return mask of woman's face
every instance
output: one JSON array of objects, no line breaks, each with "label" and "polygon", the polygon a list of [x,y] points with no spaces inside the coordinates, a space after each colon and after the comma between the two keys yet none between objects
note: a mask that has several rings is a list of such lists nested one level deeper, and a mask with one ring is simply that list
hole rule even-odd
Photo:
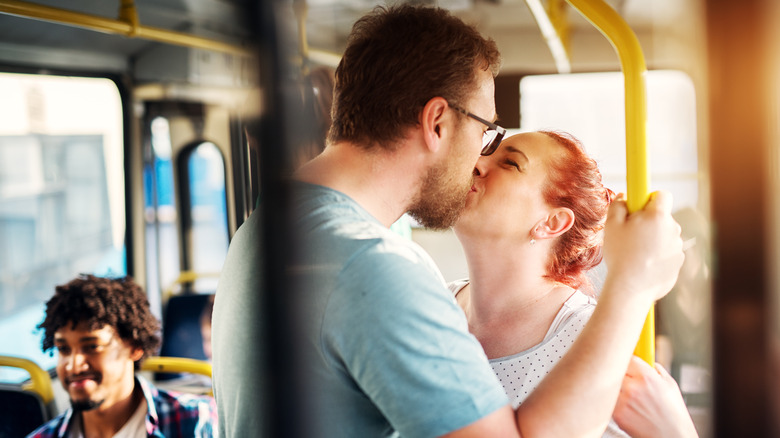
[{"label": "woman's face", "polygon": [[542,220],[546,218],[551,209],[542,199],[542,189],[547,182],[547,173],[552,159],[562,152],[562,148],[553,139],[542,133],[530,132],[512,136],[502,142],[498,150],[493,155],[480,157],[475,169],[475,182],[467,198],[465,208],[458,222],[454,227],[459,236],[468,235],[479,237],[507,237],[530,240],[533,228]]}]

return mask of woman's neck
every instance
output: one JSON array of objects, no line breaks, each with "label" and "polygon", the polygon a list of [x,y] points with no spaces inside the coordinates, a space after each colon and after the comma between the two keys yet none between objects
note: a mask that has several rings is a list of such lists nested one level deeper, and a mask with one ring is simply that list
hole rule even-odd
[{"label": "woman's neck", "polygon": [[467,316],[470,330],[482,344],[489,358],[502,357],[519,353],[540,343],[561,307],[574,291],[570,288],[545,277],[546,248],[542,247],[505,244],[489,245],[483,243],[479,245],[463,245],[469,264],[470,284],[459,293],[457,299]]}]

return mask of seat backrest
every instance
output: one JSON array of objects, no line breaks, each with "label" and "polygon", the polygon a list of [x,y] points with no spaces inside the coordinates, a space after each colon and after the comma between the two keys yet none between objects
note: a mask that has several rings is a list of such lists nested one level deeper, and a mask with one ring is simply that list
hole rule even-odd
[{"label": "seat backrest", "polygon": [[163,319],[163,335],[160,356],[177,357],[184,357],[205,361],[206,357],[203,347],[203,338],[201,332],[201,317],[206,306],[212,296],[211,294],[186,294],[171,297],[167,303]]},{"label": "seat backrest", "polygon": [[51,379],[49,374],[32,361],[26,359],[10,356],[0,356],[0,366],[25,369],[30,376],[30,381],[20,384],[0,384],[0,437],[23,437],[55,416],[56,412]]},{"label": "seat backrest", "polygon": [[4,385],[0,387],[0,437],[23,437],[25,436],[49,420],[49,415],[45,405],[39,396],[35,393],[16,387],[6,386]]},{"label": "seat backrest", "polygon": [[[179,357],[200,360],[207,360],[203,345],[203,338],[201,329],[203,313],[213,298],[213,294],[186,294],[173,296],[168,300],[164,314],[163,323],[162,343],[159,355],[166,357]],[[155,380],[166,380],[178,377],[178,374],[159,373],[155,375]]]}]

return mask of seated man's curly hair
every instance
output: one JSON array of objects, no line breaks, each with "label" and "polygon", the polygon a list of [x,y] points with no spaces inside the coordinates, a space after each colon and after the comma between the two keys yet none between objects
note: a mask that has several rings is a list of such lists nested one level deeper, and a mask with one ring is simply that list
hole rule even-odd
[{"label": "seated man's curly hair", "polygon": [[[144,352],[142,359],[155,354],[160,344],[159,330],[161,325],[151,312],[148,300],[142,288],[129,277],[113,279],[83,274],[64,285],[57,286],[54,296],[47,302],[45,320],[37,327],[44,330],[42,346],[44,352],[51,350],[54,346],[54,333],[69,323],[73,329],[82,322],[86,322],[89,330],[98,330],[108,325],[114,328],[118,336],[135,348],[141,348]],[[136,370],[140,368],[140,360],[135,363]]]}]

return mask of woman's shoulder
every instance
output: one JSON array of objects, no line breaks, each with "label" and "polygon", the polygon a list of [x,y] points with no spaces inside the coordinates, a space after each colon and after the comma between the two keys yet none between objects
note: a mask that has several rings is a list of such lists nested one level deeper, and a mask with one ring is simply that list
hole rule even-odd
[{"label": "woman's shoulder", "polygon": [[575,290],[572,294],[562,306],[562,310],[565,308],[572,312],[580,312],[589,310],[591,311],[595,308],[596,304],[596,300],[594,297],[590,296],[579,290]]},{"label": "woman's shoulder", "polygon": [[576,331],[581,330],[590,318],[596,306],[596,300],[580,291],[576,289],[573,294],[564,302],[552,323],[545,339],[553,336],[567,326],[575,326]]}]

